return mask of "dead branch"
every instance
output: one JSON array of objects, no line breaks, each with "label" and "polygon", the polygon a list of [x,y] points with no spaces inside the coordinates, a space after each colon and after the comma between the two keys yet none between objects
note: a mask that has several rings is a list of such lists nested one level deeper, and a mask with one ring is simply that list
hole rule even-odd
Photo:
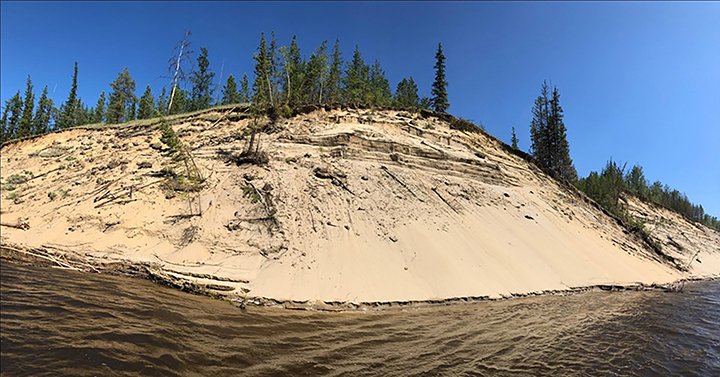
[{"label": "dead branch", "polygon": [[274,208],[270,205],[269,205],[267,199],[266,201],[265,195],[252,184],[252,182],[246,180],[246,185],[250,187],[254,192],[258,199],[261,203],[268,217],[270,217],[274,219],[275,212],[276,212]]},{"label": "dead branch", "polygon": [[62,268],[80,271],[80,269],[69,265],[50,255],[48,253],[42,254],[35,253],[31,251],[13,247],[7,245],[3,245],[2,247],[11,251],[29,255],[33,257],[49,261],[56,264]]},{"label": "dead branch", "polygon": [[332,171],[328,168],[316,166],[313,170],[313,174],[317,177],[323,179],[330,179],[334,185],[338,186],[349,192],[350,194],[355,195],[349,188],[346,183],[346,175],[339,171]]},{"label": "dead branch", "polygon": [[457,209],[454,208],[438,191],[436,187],[433,187],[431,190],[436,193],[437,196],[449,207],[455,212],[458,213]]},{"label": "dead branch", "polygon": [[28,179],[24,182],[28,182],[37,178],[43,177],[46,176],[51,173],[62,169],[62,167],[57,167],[59,168],[52,169],[46,172]]},{"label": "dead branch", "polygon": [[210,126],[207,128],[212,128],[216,126],[218,124],[228,115],[237,109],[237,107],[234,107],[232,108],[223,114]]},{"label": "dead branch", "polygon": [[410,188],[395,175],[391,172],[389,170],[386,166],[382,165],[381,165],[380,169],[384,171],[387,175],[394,179],[397,182],[409,192],[417,199],[421,200],[422,201]]}]

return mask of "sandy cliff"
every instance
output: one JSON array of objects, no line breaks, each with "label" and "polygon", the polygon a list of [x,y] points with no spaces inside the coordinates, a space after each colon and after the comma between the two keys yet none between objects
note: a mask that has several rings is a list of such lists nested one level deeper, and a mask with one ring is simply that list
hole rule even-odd
[{"label": "sandy cliff", "polygon": [[[720,273],[720,239],[717,232],[684,221],[682,234],[698,239],[689,242],[675,236],[678,216],[630,199],[635,211],[653,218],[670,218],[650,232],[662,239],[671,258],[658,254],[576,191],[561,185],[484,133],[465,133],[450,129],[447,122],[432,116],[393,111],[320,109],[282,121],[257,137],[269,158],[267,165],[237,164],[230,157],[238,155],[247,145],[249,120],[243,108],[223,108],[175,118],[172,126],[190,150],[205,181],[199,193],[172,190],[161,172],[173,163],[163,150],[156,122],[107,128],[68,130],[2,147],[2,222],[7,225],[29,224],[28,230],[2,226],[2,243],[10,248],[79,256],[92,265],[120,260],[146,264],[157,275],[190,281],[231,297],[269,298],[280,301],[376,302],[449,299],[455,297],[497,297],[601,284],[668,283],[684,278],[714,276]],[[695,253],[698,260],[683,270]],[[203,216],[188,216],[200,208]],[[666,243],[682,245],[676,251]]]}]

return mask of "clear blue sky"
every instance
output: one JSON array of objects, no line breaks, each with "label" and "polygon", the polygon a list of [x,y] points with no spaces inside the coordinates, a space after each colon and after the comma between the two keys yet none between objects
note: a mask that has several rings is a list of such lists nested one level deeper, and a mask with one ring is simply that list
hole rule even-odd
[{"label": "clear blue sky", "polygon": [[433,77],[434,51],[440,41],[446,50],[450,113],[480,122],[494,135],[508,142],[511,125],[517,128],[521,148],[529,149],[530,108],[544,78],[560,88],[572,157],[581,176],[601,168],[608,158],[642,164],[649,180],[658,179],[686,193],[694,202],[703,204],[707,212],[720,216],[720,3],[701,2],[651,3],[640,2],[580,3],[476,3],[462,2],[330,3],[132,2],[18,3],[1,2],[1,101],[24,88],[26,76],[30,74],[38,92],[47,84],[57,104],[65,100],[69,89],[73,62],[79,61],[79,94],[86,103],[93,106],[101,90],[107,90],[117,74],[127,65],[141,92],[148,83],[156,94],[167,81],[163,79],[172,50],[186,28],[191,30],[194,50],[207,46],[212,68],[218,75],[224,61],[224,77],[252,72],[252,54],[256,48],[260,32],[276,32],[280,44],[287,44],[294,33],[305,55],[325,40],[340,39],[345,59],[357,43],[367,63],[379,58],[393,87],[403,77],[412,75],[426,96]]}]

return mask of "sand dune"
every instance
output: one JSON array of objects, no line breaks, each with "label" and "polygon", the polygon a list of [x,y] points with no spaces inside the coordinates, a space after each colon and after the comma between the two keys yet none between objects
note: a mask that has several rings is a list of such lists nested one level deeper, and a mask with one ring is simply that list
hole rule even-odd
[{"label": "sand dune", "polygon": [[[486,134],[455,131],[437,117],[396,111],[321,109],[279,122],[271,132],[259,134],[261,148],[268,153],[269,163],[264,166],[228,162],[227,153],[237,155],[247,144],[246,128],[251,122],[241,108],[230,111],[226,108],[179,117],[172,121],[174,129],[191,150],[200,171],[207,179],[199,194],[171,191],[157,173],[172,162],[163,152],[155,122],[109,128],[68,130],[2,147],[2,182],[30,180],[2,188],[2,223],[9,224],[29,223],[27,231],[2,225],[2,244],[16,248],[39,248],[53,253],[81,255],[91,264],[118,260],[149,265],[155,273],[208,285],[210,290],[232,297],[304,302],[376,302],[439,300],[457,297],[498,297],[594,285],[665,284],[684,278],[720,275],[720,237],[717,232],[688,222],[674,214],[629,198],[630,207],[650,217],[672,219],[651,233],[667,244],[669,235],[682,248],[662,247],[672,259],[657,253],[573,189],[560,184]],[[690,237],[701,237],[688,242],[673,235],[679,230]],[[198,197],[203,216],[186,216],[197,210]],[[695,253],[698,262],[688,263]]]}]

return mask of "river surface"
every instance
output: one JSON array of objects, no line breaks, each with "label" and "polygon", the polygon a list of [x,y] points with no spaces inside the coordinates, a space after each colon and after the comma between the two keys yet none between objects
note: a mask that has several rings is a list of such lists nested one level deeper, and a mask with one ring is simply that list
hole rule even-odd
[{"label": "river surface", "polygon": [[0,375],[4,376],[47,375],[100,376],[171,376],[302,375],[395,376],[415,375],[562,376],[571,375],[720,376],[720,281],[688,284],[682,293],[642,292],[605,293],[599,292],[567,296],[546,296],[491,302],[365,312],[327,313],[251,307],[243,311],[227,302],[184,293],[139,279],[17,265],[3,260],[1,279]]}]

